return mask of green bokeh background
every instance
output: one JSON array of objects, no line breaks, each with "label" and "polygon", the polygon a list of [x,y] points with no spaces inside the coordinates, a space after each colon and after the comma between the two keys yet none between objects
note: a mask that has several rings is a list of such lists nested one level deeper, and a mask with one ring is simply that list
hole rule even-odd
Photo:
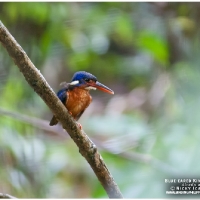
[{"label": "green bokeh background", "polygon": [[[147,3],[142,2],[126,3],[119,2],[89,3],[50,3],[46,2],[24,3],[0,3],[0,19],[23,48],[35,65],[41,72],[52,88],[57,92],[60,82],[70,81],[74,72],[81,70],[87,71],[97,76],[98,80],[115,91],[114,96],[98,91],[92,92],[93,102],[83,115],[79,121],[88,135],[96,144],[115,180],[126,198],[167,198],[165,179],[174,178],[200,178],[199,160],[200,148],[200,108],[200,31],[199,26],[200,12],[200,3],[169,3],[165,2]],[[0,184],[0,193],[6,193],[21,198],[108,198],[87,162],[82,158],[73,142],[59,125],[52,128],[47,125],[53,115],[41,99],[29,86],[3,47],[0,45]]]}]

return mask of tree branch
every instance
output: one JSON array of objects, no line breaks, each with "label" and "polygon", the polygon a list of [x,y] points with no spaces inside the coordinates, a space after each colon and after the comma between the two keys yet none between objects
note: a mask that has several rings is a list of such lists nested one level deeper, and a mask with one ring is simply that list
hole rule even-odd
[{"label": "tree branch", "polygon": [[88,137],[82,129],[81,131],[75,121],[67,111],[67,110],[62,103],[55,94],[46,81],[38,69],[36,68],[22,48],[16,41],[6,28],[0,20],[0,41],[14,61],[14,62],[22,73],[29,84],[34,90],[43,100],[63,126],[63,127],[74,141],[78,147],[79,151],[82,155],[88,162],[107,193],[110,198],[123,198],[121,193],[119,189],[107,167],[98,151],[96,147]]}]

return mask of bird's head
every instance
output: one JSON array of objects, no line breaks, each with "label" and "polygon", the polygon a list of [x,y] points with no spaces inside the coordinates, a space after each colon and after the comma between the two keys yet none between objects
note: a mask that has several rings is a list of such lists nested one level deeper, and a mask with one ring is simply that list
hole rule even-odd
[{"label": "bird's head", "polygon": [[84,89],[89,90],[93,89],[94,90],[98,89],[104,92],[106,92],[110,94],[114,94],[114,91],[113,91],[109,88],[96,80],[98,79],[93,75],[87,72],[83,71],[78,71],[80,72],[77,72],[73,75],[71,83],[69,83],[70,86],[74,88],[77,87],[83,88]]}]

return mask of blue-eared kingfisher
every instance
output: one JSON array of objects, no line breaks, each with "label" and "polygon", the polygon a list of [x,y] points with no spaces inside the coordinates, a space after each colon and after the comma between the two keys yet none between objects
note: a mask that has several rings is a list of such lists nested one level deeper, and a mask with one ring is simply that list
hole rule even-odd
[{"label": "blue-eared kingfisher", "polygon": [[[65,106],[74,119],[77,121],[81,116],[87,107],[88,107],[92,100],[92,98],[89,93],[90,90],[94,90],[98,89],[104,92],[106,92],[110,94],[114,94],[114,91],[109,88],[96,80],[98,79],[93,75],[87,72],[83,71],[79,71],[74,74],[70,83],[64,83],[62,89],[58,91],[57,95],[58,97]],[[50,126],[57,125],[58,121],[54,115],[50,122]]]}]

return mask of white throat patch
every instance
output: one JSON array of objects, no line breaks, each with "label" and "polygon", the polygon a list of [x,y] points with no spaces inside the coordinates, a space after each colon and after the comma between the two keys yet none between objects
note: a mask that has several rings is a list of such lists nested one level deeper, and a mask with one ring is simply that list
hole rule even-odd
[{"label": "white throat patch", "polygon": [[87,87],[84,89],[91,90],[96,90],[96,88],[91,86]]},{"label": "white throat patch", "polygon": [[71,85],[75,85],[79,84],[79,81],[73,81],[69,84]]}]

